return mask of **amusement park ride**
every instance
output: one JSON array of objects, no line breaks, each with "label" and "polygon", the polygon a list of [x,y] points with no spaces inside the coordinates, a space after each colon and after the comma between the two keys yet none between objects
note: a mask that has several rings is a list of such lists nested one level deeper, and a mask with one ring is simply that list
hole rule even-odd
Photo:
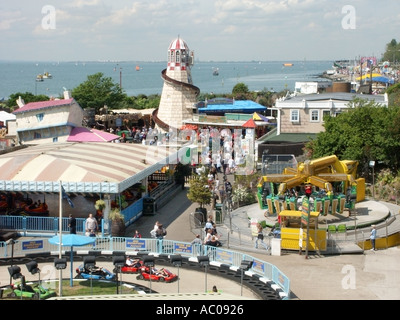
[{"label": "amusement park ride", "polygon": [[[351,160],[339,160],[333,155],[299,163],[296,168],[288,167],[283,170],[282,174],[267,174],[259,179],[257,196],[261,209],[267,209],[265,214],[270,216],[277,215],[281,230],[282,248],[293,249],[298,249],[302,247],[302,243],[298,241],[303,234],[302,229],[305,225],[314,229],[310,234],[307,248],[311,250],[324,250],[326,246],[326,229],[321,228],[318,224],[318,217],[330,215],[343,215],[346,209],[350,214],[355,207],[355,203],[365,200],[365,179],[356,177],[358,162]],[[308,218],[304,218],[304,214],[308,214]],[[297,241],[284,241],[289,239]],[[306,205],[304,199],[308,200]]]}]

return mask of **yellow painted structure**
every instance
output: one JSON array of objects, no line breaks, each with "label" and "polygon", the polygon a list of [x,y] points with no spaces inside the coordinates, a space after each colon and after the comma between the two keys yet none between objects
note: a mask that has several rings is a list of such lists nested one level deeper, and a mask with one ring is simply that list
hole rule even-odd
[{"label": "yellow painted structure", "polygon": [[[343,213],[344,209],[354,207],[354,203],[365,200],[365,178],[356,178],[358,161],[348,160],[341,161],[334,155],[324,157],[303,162],[298,164],[297,168],[286,167],[281,174],[270,174],[260,177],[258,184],[258,199],[262,208],[268,207],[269,214],[277,213],[278,215],[280,210],[276,207],[274,202],[269,201],[263,193],[263,188],[264,184],[275,185],[274,189],[270,187],[273,191],[278,183],[279,185],[278,190],[271,194],[274,198],[284,197],[286,190],[307,185],[311,185],[324,190],[328,199],[329,197],[329,203],[317,203],[319,209],[321,209],[324,215],[331,213]],[[342,199],[347,192],[348,188],[351,188],[351,197],[352,201],[349,201],[350,205],[347,206],[347,199]],[[295,205],[290,203],[283,203],[284,208],[289,206],[291,210],[296,210]],[[340,183],[341,190],[334,190],[333,183]]]},{"label": "yellow painted structure", "polygon": [[284,170],[282,174],[271,174],[261,177],[257,186],[261,188],[264,182],[280,183],[278,194],[283,195],[286,190],[303,184],[310,184],[326,190],[329,194],[333,192],[331,182],[345,181],[346,186],[357,185],[357,201],[361,201],[365,199],[365,179],[356,179],[358,161],[348,160],[341,161],[334,155],[311,160],[308,160],[303,163],[298,164],[297,170],[289,167]]},{"label": "yellow painted structure", "polygon": [[[280,212],[279,216],[281,220],[281,249],[294,250],[300,251],[300,237],[301,229],[303,229],[302,246],[302,250],[305,250],[307,245],[307,230],[306,226],[302,225],[301,220],[302,212],[295,210],[284,210]],[[323,229],[318,229],[318,220],[319,212],[310,212],[309,231],[309,239],[308,250],[313,251],[325,251],[327,247],[327,231]]]},{"label": "yellow painted structure", "polygon": [[[400,244],[400,232],[397,232],[397,233],[390,235],[387,237],[381,238],[377,238],[375,244],[376,249],[386,249],[390,247],[399,246]],[[358,243],[359,246],[365,250],[370,250],[372,247],[371,242],[370,240],[366,240],[366,241]]]}]

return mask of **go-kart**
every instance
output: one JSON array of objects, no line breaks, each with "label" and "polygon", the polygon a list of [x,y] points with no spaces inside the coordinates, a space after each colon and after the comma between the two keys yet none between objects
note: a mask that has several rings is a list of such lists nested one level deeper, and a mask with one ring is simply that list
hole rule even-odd
[{"label": "go-kart", "polygon": [[134,263],[134,264],[129,266],[125,264],[121,269],[120,271],[116,268],[113,269],[113,272],[116,273],[118,272],[130,274],[135,274],[141,272],[141,270],[142,268],[146,268],[147,271],[149,269],[143,266],[143,261],[139,260],[141,261],[135,262]]},{"label": "go-kart", "polygon": [[84,265],[80,265],[76,270],[77,276],[76,274],[75,279],[83,279],[104,280],[114,280],[116,276],[116,275],[107,269],[103,267],[98,267],[96,266],[88,268],[85,268]]},{"label": "go-kart", "polygon": [[169,271],[168,269],[164,268],[158,269],[160,270],[153,268],[151,272],[151,274],[149,268],[142,267],[140,273],[137,277],[137,280],[143,280],[161,282],[172,282],[178,279],[178,276]]},{"label": "go-kart", "polygon": [[56,292],[48,289],[44,287],[39,283],[38,283],[31,285],[26,284],[25,280],[23,277],[21,283],[16,284],[12,284],[11,287],[12,292],[8,295],[12,298],[20,297],[25,298],[33,299],[37,300],[42,299],[48,299],[48,298],[56,296]]}]

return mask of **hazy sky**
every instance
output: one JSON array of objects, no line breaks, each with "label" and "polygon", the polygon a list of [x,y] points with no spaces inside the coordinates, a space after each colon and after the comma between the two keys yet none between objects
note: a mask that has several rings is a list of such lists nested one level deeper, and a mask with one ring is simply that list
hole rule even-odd
[{"label": "hazy sky", "polygon": [[146,61],[166,61],[168,45],[179,35],[195,53],[195,58],[204,61],[224,61],[313,60],[327,60],[350,59],[360,56],[375,56],[379,59],[390,41],[394,39],[400,42],[400,0],[346,0],[147,0],[143,1],[121,0],[74,0],[70,1],[50,0],[14,0],[0,2],[0,38],[2,45],[0,60],[64,61],[111,60]]}]

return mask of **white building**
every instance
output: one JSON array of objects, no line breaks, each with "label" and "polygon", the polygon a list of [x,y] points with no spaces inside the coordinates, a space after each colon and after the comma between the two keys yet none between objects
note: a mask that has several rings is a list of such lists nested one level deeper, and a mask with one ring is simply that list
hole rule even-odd
[{"label": "white building", "polygon": [[277,111],[277,135],[285,133],[318,133],[324,130],[323,123],[323,119],[325,115],[335,116],[351,107],[351,102],[354,98],[358,98],[376,102],[384,107],[388,107],[388,99],[387,95],[375,95],[359,94],[343,92],[334,92],[332,93],[314,94],[297,96],[288,99],[276,100],[275,108]]},{"label": "white building", "polygon": [[19,144],[40,144],[52,142],[66,142],[71,130],[75,127],[81,127],[83,118],[83,110],[80,106],[74,99],[70,97],[69,92],[64,92],[64,99],[37,102],[29,103],[25,105],[23,101],[17,100],[19,108],[12,113],[16,116],[16,131]]}]

